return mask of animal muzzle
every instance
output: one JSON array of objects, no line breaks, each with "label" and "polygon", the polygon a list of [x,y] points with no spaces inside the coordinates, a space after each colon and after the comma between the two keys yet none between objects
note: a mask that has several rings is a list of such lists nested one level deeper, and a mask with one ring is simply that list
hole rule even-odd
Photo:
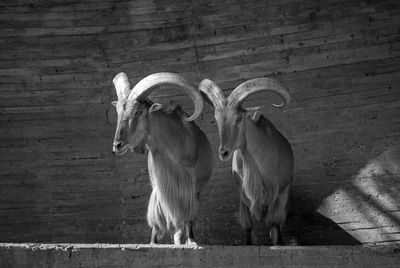
[{"label": "animal muzzle", "polygon": [[121,141],[114,140],[113,145],[113,152],[115,153],[119,153],[124,146],[124,143]]},{"label": "animal muzzle", "polygon": [[224,148],[226,147],[220,146],[219,149],[219,157],[222,161],[226,161],[230,159],[231,157],[231,150]]}]

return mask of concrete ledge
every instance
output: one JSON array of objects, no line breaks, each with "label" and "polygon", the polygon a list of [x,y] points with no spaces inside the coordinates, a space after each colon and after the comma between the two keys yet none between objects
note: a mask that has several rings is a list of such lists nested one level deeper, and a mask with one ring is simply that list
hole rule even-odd
[{"label": "concrete ledge", "polygon": [[0,243],[0,267],[139,267],[271,267],[322,267],[400,267],[400,247],[331,246],[302,247],[298,246],[271,247],[265,246],[202,246],[198,247],[165,245],[158,245],[154,246],[137,244],[35,244],[25,243],[21,244],[11,243]]}]

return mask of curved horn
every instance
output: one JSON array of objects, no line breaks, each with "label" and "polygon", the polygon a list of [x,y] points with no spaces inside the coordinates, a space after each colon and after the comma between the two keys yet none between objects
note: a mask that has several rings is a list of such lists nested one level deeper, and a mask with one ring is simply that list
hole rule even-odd
[{"label": "curved horn", "polygon": [[113,80],[114,87],[115,87],[118,98],[118,100],[121,100],[127,98],[130,92],[130,88],[131,86],[128,79],[126,74],[122,72],[116,75]]},{"label": "curved horn", "polygon": [[173,73],[162,72],[158,73],[152,74],[144,78],[139,82],[135,86],[130,93],[128,97],[130,99],[145,99],[158,85],[165,84],[170,84],[179,86],[191,97],[193,101],[195,106],[193,114],[189,117],[184,119],[187,121],[192,121],[196,119],[201,113],[203,109],[204,105],[203,100],[198,90],[186,80],[182,77],[177,74]]},{"label": "curved horn", "polygon": [[279,108],[289,104],[290,104],[290,96],[286,89],[277,81],[273,79],[269,78],[256,78],[247,81],[241,84],[233,90],[228,99],[228,105],[232,107],[237,107],[241,105],[241,104],[246,98],[255,93],[263,90],[270,91],[277,93],[283,99],[283,103],[278,105],[274,104],[272,105]]},{"label": "curved horn", "polygon": [[203,79],[199,85],[199,90],[206,94],[208,98],[212,103],[215,108],[223,107],[224,106],[225,98],[221,90],[216,83],[208,79]]}]

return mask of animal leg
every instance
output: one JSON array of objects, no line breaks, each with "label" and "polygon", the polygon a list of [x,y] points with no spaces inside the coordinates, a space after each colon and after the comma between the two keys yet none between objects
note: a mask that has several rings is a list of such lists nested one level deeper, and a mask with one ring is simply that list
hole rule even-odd
[{"label": "animal leg", "polygon": [[174,244],[178,245],[179,244],[183,244],[183,234],[182,229],[178,229],[174,234]]},{"label": "animal leg", "polygon": [[194,246],[197,246],[197,244],[194,240],[193,227],[193,221],[189,221],[188,225],[187,223],[186,226],[186,232],[187,240],[186,244]]},{"label": "animal leg", "polygon": [[246,245],[251,245],[253,244],[252,239],[252,228],[249,228],[245,230],[246,232]]},{"label": "animal leg", "polygon": [[289,196],[290,187],[288,184],[284,190],[280,192],[274,204],[270,208],[272,209],[268,213],[265,224],[268,229],[269,226],[270,231],[270,235],[271,241],[273,245],[283,245],[283,241],[281,231],[285,222],[287,216]]},{"label": "animal leg", "polygon": [[269,235],[273,245],[283,245],[283,242],[280,229],[278,225],[277,224],[273,224],[271,227]]},{"label": "animal leg", "polygon": [[152,231],[150,244],[156,244],[158,243],[157,238],[158,233],[155,227],[152,227]]},{"label": "animal leg", "polygon": [[239,220],[242,227],[242,228],[246,230],[246,244],[248,245],[252,245],[252,235],[253,223],[250,212],[248,207],[243,199],[244,198],[246,198],[242,189],[241,191],[241,196],[239,204]]}]

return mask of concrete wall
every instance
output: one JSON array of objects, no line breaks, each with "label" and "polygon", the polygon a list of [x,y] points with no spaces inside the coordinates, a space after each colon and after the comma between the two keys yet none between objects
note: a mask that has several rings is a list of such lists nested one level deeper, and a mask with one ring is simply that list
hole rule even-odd
[{"label": "concrete wall", "polygon": [[149,267],[237,267],[248,268],[266,267],[397,267],[400,260],[399,248],[366,248],[359,246],[294,247],[276,247],[254,246],[250,247],[242,246],[209,246],[192,248],[185,246],[153,246],[132,244],[21,244],[0,244],[0,267],[25,267],[29,268],[44,267],[138,267],[142,268]]},{"label": "concrete wall", "polygon": [[[117,98],[111,82],[116,73],[123,71],[129,75],[132,85],[148,74],[161,71],[177,72],[197,84],[204,78],[214,79],[227,93],[241,82],[254,77],[274,77],[289,87],[294,104],[280,111],[267,107],[264,114],[287,136],[293,147],[296,160],[290,214],[284,233],[286,243],[306,245],[400,243],[400,151],[398,146],[400,139],[400,1],[345,1],[339,0],[317,1],[238,1],[234,0],[180,1],[133,0],[83,1],[21,1],[0,2],[0,242],[81,242],[148,243],[150,234],[145,217],[150,190],[145,157],[133,154],[114,158],[111,151],[117,113],[109,103]],[[230,164],[216,160],[213,176],[201,197],[201,205],[195,231],[199,244],[244,244],[244,235],[236,220],[238,198],[236,184],[229,176]],[[218,140],[211,107],[207,106],[203,116],[197,122],[207,134],[216,153]],[[185,95],[160,92],[152,99],[166,102],[177,99],[189,112],[192,106]],[[249,105],[274,102],[273,95],[260,94],[249,100]],[[266,241],[261,228],[257,228],[260,244]]]}]

